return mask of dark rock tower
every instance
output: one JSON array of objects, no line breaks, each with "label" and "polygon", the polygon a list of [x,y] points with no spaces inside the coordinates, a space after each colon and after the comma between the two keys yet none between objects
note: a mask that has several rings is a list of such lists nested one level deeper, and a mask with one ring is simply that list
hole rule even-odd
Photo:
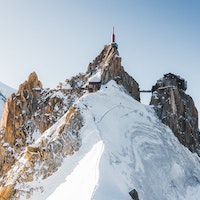
[{"label": "dark rock tower", "polygon": [[169,73],[170,74],[165,74],[163,78],[157,81],[157,82],[152,88],[152,95],[150,104],[153,105],[158,116],[162,121],[162,122],[170,127],[180,142],[185,146],[192,152],[196,152],[200,156],[199,145],[199,141],[198,118],[198,112],[196,108],[192,98],[188,95],[185,92],[187,88],[187,82],[179,76]]}]

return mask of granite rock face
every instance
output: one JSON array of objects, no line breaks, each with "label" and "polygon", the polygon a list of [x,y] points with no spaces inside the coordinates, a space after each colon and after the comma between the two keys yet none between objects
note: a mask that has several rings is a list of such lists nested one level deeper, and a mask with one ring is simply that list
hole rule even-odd
[{"label": "granite rock face", "polygon": [[135,99],[139,101],[140,101],[139,85],[138,84],[124,69],[124,68],[121,63],[122,59],[119,55],[119,53],[116,47],[111,45],[106,45],[102,51],[95,59],[93,62],[89,64],[87,72],[89,72],[91,75],[97,73],[97,71],[100,71],[100,74],[101,84],[105,84],[111,80],[115,80],[118,84],[125,86],[124,87],[131,96]]},{"label": "granite rock face", "polygon": [[[7,100],[5,104],[4,111],[2,116],[0,132],[0,149],[1,153],[0,158],[0,176],[6,173],[15,162],[20,152],[24,150],[28,146],[35,142],[43,133],[43,132],[49,128],[61,118],[69,109],[72,105],[76,99],[83,95],[84,91],[77,89],[75,84],[69,88],[43,89],[41,82],[38,79],[37,75],[34,71],[24,83],[20,85],[17,93],[13,93]],[[78,75],[72,78],[69,83],[69,80],[66,80],[66,84],[74,83],[76,79],[80,80],[80,76]]]},{"label": "granite rock face", "polygon": [[79,149],[80,145],[80,140],[78,132],[82,126],[83,120],[81,115],[78,110],[72,106],[68,111],[61,119],[61,126],[54,125],[51,130],[51,136],[44,132],[43,136],[33,144],[28,146],[22,153],[15,162],[15,167],[10,169],[4,177],[1,182],[0,189],[0,200],[9,200],[20,199],[20,195],[25,195],[28,199],[34,190],[41,190],[42,193],[42,188],[38,188],[37,186],[32,188],[26,187],[26,182],[31,182],[37,177],[44,179],[51,175],[56,171],[63,161],[66,156],[72,154]]},{"label": "granite rock face", "polygon": [[4,140],[9,143],[10,146],[17,145],[21,145],[26,137],[26,128],[22,125],[29,120],[36,111],[38,107],[38,102],[41,97],[41,91],[43,90],[41,82],[39,81],[37,76],[36,73],[31,73],[27,81],[20,85],[19,88],[17,95],[13,93],[8,99],[5,104],[4,111],[2,116],[1,127],[4,131]]},{"label": "granite rock face", "polygon": [[193,99],[188,95],[184,92],[187,88],[187,82],[180,77],[170,73],[169,74],[165,74],[163,78],[157,81],[157,82],[152,88],[152,95],[150,104],[153,105],[158,116],[162,121],[162,122],[170,127],[180,142],[185,146],[192,152],[196,152],[200,156],[199,145],[200,139],[199,135],[198,122],[198,112],[195,106]]}]

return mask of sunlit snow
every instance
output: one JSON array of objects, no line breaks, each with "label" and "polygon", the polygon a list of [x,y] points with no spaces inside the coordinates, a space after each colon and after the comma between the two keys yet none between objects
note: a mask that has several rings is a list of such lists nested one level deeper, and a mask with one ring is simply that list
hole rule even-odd
[{"label": "sunlit snow", "polygon": [[164,125],[160,122],[152,108],[144,105],[136,101],[125,92],[123,88],[118,85],[112,80],[106,86],[102,86],[101,90],[95,93],[85,95],[74,104],[80,111],[84,118],[84,125],[80,132],[82,139],[82,144],[78,152],[70,156],[66,157],[61,167],[50,177],[44,180],[38,180],[30,183],[30,187],[36,185],[41,189],[35,192],[30,200],[42,200],[46,199],[51,200],[57,199],[62,200],[70,199],[71,200],[131,200],[129,193],[133,188],[137,190],[140,200],[198,200],[200,193],[200,160],[198,156],[192,153],[180,144],[169,128]]}]

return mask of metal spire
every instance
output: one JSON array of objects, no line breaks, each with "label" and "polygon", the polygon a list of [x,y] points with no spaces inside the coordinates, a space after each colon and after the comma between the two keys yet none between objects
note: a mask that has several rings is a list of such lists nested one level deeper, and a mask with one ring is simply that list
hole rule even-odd
[{"label": "metal spire", "polygon": [[114,27],[113,25],[112,37],[111,42],[114,43],[115,43],[115,36],[114,31]]}]

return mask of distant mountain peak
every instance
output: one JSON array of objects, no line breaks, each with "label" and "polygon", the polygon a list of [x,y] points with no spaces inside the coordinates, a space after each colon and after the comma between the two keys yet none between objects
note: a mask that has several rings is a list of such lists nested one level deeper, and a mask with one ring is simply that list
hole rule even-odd
[{"label": "distant mountain peak", "polygon": [[1,91],[0,92],[0,98],[4,103],[6,101],[6,97],[3,95]]},{"label": "distant mountain peak", "polygon": [[0,83],[0,118],[1,118],[3,111],[4,105],[6,101],[9,96],[10,95],[15,92],[16,92],[16,90],[12,88],[1,82]]}]

